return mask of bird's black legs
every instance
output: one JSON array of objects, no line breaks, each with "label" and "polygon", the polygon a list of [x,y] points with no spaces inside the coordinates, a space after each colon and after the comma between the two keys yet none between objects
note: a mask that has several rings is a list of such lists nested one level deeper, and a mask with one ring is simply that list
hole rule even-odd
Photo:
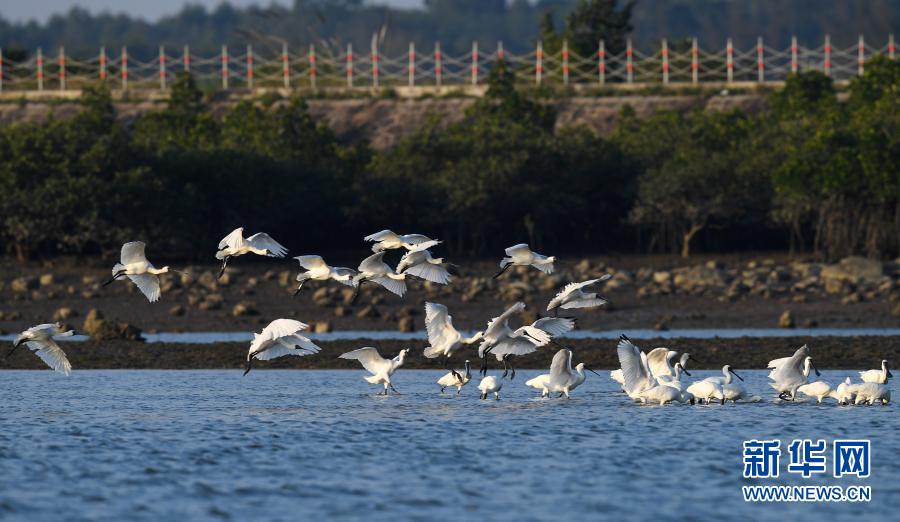
[{"label": "bird's black legs", "polygon": [[487,394],[486,392],[482,392],[480,396],[481,401],[482,400],[485,400],[487,398]]},{"label": "bird's black legs", "polygon": [[216,279],[220,279],[224,273],[228,262],[231,256],[225,256],[223,259],[223,264],[219,273]]},{"label": "bird's black legs", "polygon": [[119,271],[113,275],[113,277],[102,284],[102,288],[110,284],[120,277],[126,272],[122,271]]},{"label": "bird's black legs", "polygon": [[303,281],[300,281],[297,289],[293,292],[292,296],[296,296],[300,293],[304,283],[307,281],[305,280],[301,280]]},{"label": "bird's black legs", "polygon": [[507,264],[505,267],[501,268],[499,272],[498,272],[492,277],[495,279],[499,277],[501,275],[513,265],[511,264]]},{"label": "bird's black legs", "polygon": [[509,370],[507,362],[507,358],[508,357],[504,356],[502,362],[504,369],[504,371],[501,377],[501,378],[505,378],[508,374]]},{"label": "bird's black legs", "polygon": [[351,305],[355,305],[356,304],[362,285],[368,281],[364,279],[360,279],[354,290],[350,303]]},{"label": "bird's black legs", "polygon": [[16,342],[13,347],[7,354],[4,358],[9,358],[18,348],[25,341],[20,341],[22,342]]},{"label": "bird's black legs", "polygon": [[[389,386],[392,391],[397,395],[401,395],[399,391],[398,392],[391,382],[390,384],[389,382]],[[386,393],[387,395],[387,391],[386,389]]]},{"label": "bird's black legs", "polygon": [[243,374],[244,376],[248,373],[249,373],[252,367],[252,363],[253,357],[249,357],[247,363],[246,368]]}]

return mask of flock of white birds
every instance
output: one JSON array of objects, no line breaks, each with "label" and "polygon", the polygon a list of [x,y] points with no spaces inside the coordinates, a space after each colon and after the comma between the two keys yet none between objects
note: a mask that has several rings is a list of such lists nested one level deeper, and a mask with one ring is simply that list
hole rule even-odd
[{"label": "flock of white birds", "polygon": [[[609,273],[599,278],[568,284],[549,302],[546,311],[553,314],[513,329],[509,321],[523,312],[526,305],[518,301],[471,336],[465,336],[455,328],[446,305],[425,302],[425,322],[429,344],[423,355],[430,359],[441,358],[449,372],[436,381],[442,394],[448,388],[456,388],[457,395],[472,380],[471,363],[466,359],[462,372],[451,367],[451,356],[477,343],[477,354],[481,361],[479,388],[481,400],[493,395],[498,401],[505,377],[514,380],[516,371],[512,361],[551,344],[559,346],[548,373],[529,380],[524,384],[541,392],[541,397],[566,397],[586,380],[586,371],[597,373],[580,363],[573,368],[573,351],[558,345],[556,338],[576,328],[574,318],[558,317],[558,310],[601,307],[608,301],[589,288],[610,278]],[[688,384],[681,382],[692,356],[661,347],[645,353],[623,335],[616,348],[621,368],[609,373],[630,399],[645,404],[759,402],[762,397],[750,394],[736,379],[744,381],[729,364],[722,368],[722,376],[711,377]],[[365,237],[374,254],[364,259],[356,269],[329,266],[320,255],[295,256],[302,270],[297,277],[296,296],[307,281],[333,281],[354,288],[354,302],[363,283],[376,285],[403,298],[408,276],[440,284],[450,284],[452,264],[433,256],[429,249],[442,242],[420,234],[398,234],[385,230]],[[888,404],[891,397],[888,381],[892,376],[886,360],[879,369],[859,372],[861,382],[853,383],[849,377],[836,387],[822,380],[809,382],[810,372],[819,375],[806,344],[789,357],[773,360],[768,363],[770,384],[779,394],[777,399],[794,401],[799,393],[820,402],[829,397],[841,404]],[[302,334],[309,326],[295,319],[276,319],[253,337],[247,356],[244,376],[250,371],[254,360],[264,361],[288,355],[301,356],[319,353],[320,347]],[[120,260],[112,269],[112,277],[103,286],[127,276],[152,304],[161,297],[160,274],[178,271],[166,266],[158,270],[147,259],[143,241],[123,244]],[[24,344],[51,368],[68,376],[72,366],[54,338],[74,335],[57,323],[37,325],[19,334],[8,357]],[[223,262],[218,277],[222,277],[230,259],[248,253],[282,259],[289,250],[262,231],[245,238],[243,228],[237,228],[220,241],[215,257]],[[381,394],[398,393],[390,378],[404,363],[410,349],[403,349],[394,359],[383,358],[374,347],[364,347],[340,355],[341,359],[357,360],[370,375],[364,380],[383,387]],[[533,267],[548,275],[554,271],[555,257],[534,253],[526,243],[507,248],[495,278],[513,266]],[[383,260],[387,251],[399,249],[405,252],[394,270]],[[487,374],[490,354],[504,366],[500,377]]]}]

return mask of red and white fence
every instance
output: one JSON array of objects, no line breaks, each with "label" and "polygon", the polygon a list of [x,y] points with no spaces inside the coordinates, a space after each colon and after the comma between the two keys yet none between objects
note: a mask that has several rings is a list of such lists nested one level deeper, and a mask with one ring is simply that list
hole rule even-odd
[{"label": "red and white fence", "polygon": [[866,61],[878,53],[895,59],[896,48],[892,34],[886,42],[870,42],[860,36],[857,42],[846,48],[834,47],[827,35],[819,46],[803,47],[794,37],[788,49],[771,49],[760,37],[752,48],[737,49],[729,38],[722,49],[702,49],[695,38],[674,44],[664,39],[658,48],[641,52],[629,40],[621,53],[611,53],[604,41],[598,42],[597,52],[580,56],[565,41],[559,50],[547,53],[540,41],[530,53],[516,54],[504,50],[502,43],[490,50],[474,42],[470,52],[455,57],[442,52],[439,42],[430,50],[418,50],[412,42],[406,54],[394,57],[383,55],[375,44],[363,53],[355,53],[351,45],[343,49],[309,47],[302,50],[290,50],[286,44],[279,53],[259,52],[249,45],[239,50],[223,45],[219,54],[210,57],[192,54],[188,45],[180,50],[160,46],[158,55],[143,61],[129,55],[126,47],[113,51],[102,47],[94,57],[70,57],[61,46],[52,57],[39,48],[26,59],[17,61],[0,51],[0,92],[72,90],[97,80],[106,80],[121,90],[166,90],[179,72],[189,71],[198,83],[223,89],[283,88],[291,89],[455,87],[483,85],[494,62],[500,57],[519,73],[519,80],[538,86],[673,86],[748,83],[764,84],[782,82],[790,73],[816,69],[841,82],[864,73]]}]

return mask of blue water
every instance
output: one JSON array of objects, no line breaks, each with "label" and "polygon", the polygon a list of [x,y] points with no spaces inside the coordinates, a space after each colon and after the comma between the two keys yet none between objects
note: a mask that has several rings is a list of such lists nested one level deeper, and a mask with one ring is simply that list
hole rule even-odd
[{"label": "blue water", "polygon": [[[678,339],[682,338],[705,339],[723,338],[730,339],[746,337],[763,338],[806,337],[900,336],[900,328],[807,328],[789,329],[767,328],[727,328],[723,329],[680,329],[661,331],[650,329],[612,330],[605,331],[583,330],[575,330],[559,337],[571,339],[617,339],[623,334],[634,339]],[[161,332],[143,334],[147,342],[202,344],[208,344],[226,342],[249,342],[252,338],[251,332]],[[426,331],[411,332],[362,330],[348,330],[325,333],[307,333],[311,339],[323,341],[346,340],[423,340],[427,338]],[[60,340],[83,341],[87,340],[86,336],[78,335]],[[17,335],[0,335],[0,341],[12,341]],[[464,335],[471,335],[475,332],[463,332]]]},{"label": "blue water", "polygon": [[[895,406],[859,407],[772,402],[763,371],[742,371],[749,389],[768,398],[763,404],[642,406],[628,402],[611,380],[591,375],[570,399],[538,399],[523,381],[539,372],[523,371],[503,388],[500,401],[479,401],[474,381],[459,396],[439,394],[434,382],[441,372],[401,370],[393,377],[401,396],[375,397],[376,389],[362,380],[363,371],[255,370],[243,378],[240,371],[75,371],[69,379],[49,371],[0,371],[0,520],[19,520],[473,520],[671,520],[726,518],[730,520],[823,519],[890,520],[900,502],[900,423]],[[801,478],[786,471],[787,453],[782,459],[780,479],[758,480],[754,484],[806,484],[872,485],[873,501],[862,504],[747,504],[742,499],[742,441],[753,438],[779,438],[785,446],[795,437],[832,440],[836,438],[870,438],[873,442],[873,471],[870,479]],[[828,371],[822,377],[836,383],[848,372]],[[696,371],[694,379],[715,373]]]}]

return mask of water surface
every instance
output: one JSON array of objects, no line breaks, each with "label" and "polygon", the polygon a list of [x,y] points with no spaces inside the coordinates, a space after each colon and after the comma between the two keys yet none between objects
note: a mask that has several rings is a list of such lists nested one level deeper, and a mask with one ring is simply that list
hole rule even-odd
[{"label": "water surface", "polygon": [[[451,520],[531,520],[662,519],[799,520],[804,518],[889,520],[900,502],[900,426],[895,405],[875,407],[772,403],[763,371],[742,371],[750,389],[768,398],[763,404],[645,407],[629,403],[611,380],[591,375],[570,399],[538,399],[523,382],[540,372],[523,371],[501,391],[501,401],[480,401],[473,382],[459,396],[439,394],[435,381],[443,372],[401,369],[394,377],[401,396],[376,397],[360,371],[255,370],[243,378],[240,371],[75,371],[69,379],[49,371],[0,371],[0,519],[7,520]],[[817,477],[805,480],[785,470],[787,455],[783,456],[781,478],[755,484],[870,484],[874,490],[870,504],[745,504],[741,497],[742,441],[753,438],[779,438],[785,446],[793,438],[837,438],[872,438],[873,470],[871,479]],[[822,377],[836,383],[848,372],[826,371]],[[715,373],[696,371],[695,378]]]}]

